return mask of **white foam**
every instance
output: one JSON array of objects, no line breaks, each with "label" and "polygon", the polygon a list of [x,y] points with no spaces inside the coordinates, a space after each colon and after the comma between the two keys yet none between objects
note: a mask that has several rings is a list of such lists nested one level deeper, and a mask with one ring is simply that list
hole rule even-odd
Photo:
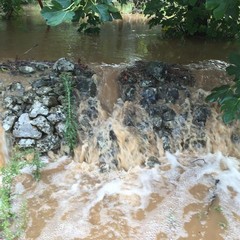
[{"label": "white foam", "polygon": [[[105,239],[127,239],[131,240],[140,239],[155,240],[157,235],[161,232],[165,234],[168,239],[178,239],[182,237],[188,238],[188,234],[184,227],[184,223],[189,222],[196,212],[191,210],[185,214],[184,209],[191,203],[208,205],[213,193],[217,194],[220,200],[219,203],[228,222],[228,228],[223,239],[238,239],[240,233],[239,222],[234,220],[234,213],[240,216],[240,190],[239,188],[240,184],[239,161],[233,158],[225,157],[220,153],[206,155],[201,157],[203,160],[200,165],[191,163],[183,165],[178,162],[181,160],[181,154],[175,155],[168,153],[167,157],[172,167],[165,170],[161,168],[145,169],[138,167],[132,169],[128,172],[112,172],[108,174],[100,174],[94,170],[87,172],[79,170],[79,164],[74,162],[67,164],[63,170],[56,171],[50,178],[50,183],[55,191],[51,193],[50,199],[58,202],[58,206],[54,210],[54,216],[46,221],[46,226],[42,229],[41,234],[36,240],[59,239],[65,239],[72,240],[76,238],[89,239],[101,239],[101,236],[105,236]],[[204,196],[203,200],[196,199],[188,190],[199,184],[204,185],[211,190]],[[38,198],[49,185],[40,182],[31,194],[31,198]],[[141,210],[144,216],[141,220],[133,217]],[[232,197],[228,187],[231,187],[236,193],[236,197]],[[155,206],[150,210],[146,210],[152,200]],[[51,164],[48,169],[58,168],[59,164]],[[47,205],[38,210],[43,212],[52,205]],[[214,184],[217,179],[221,181],[216,185]],[[203,221],[199,223],[206,226],[206,222]],[[160,196],[154,200],[153,196]],[[95,235],[91,236],[93,230]],[[35,226],[28,226],[32,229]],[[224,164],[224,169],[220,166]],[[181,166],[181,173],[179,170]]]}]

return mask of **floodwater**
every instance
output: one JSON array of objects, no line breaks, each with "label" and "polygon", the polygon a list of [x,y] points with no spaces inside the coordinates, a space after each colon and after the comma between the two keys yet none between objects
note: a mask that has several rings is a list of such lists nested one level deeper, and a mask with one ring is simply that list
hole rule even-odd
[{"label": "floodwater", "polygon": [[64,24],[60,26],[51,28],[48,32],[45,23],[39,13],[39,9],[33,7],[28,9],[23,16],[8,22],[0,21],[0,59],[15,59],[54,60],[64,56],[76,61],[80,59],[83,63],[106,63],[111,64],[128,63],[137,59],[152,60],[159,60],[174,63],[188,63],[211,59],[226,60],[229,53],[236,50],[236,44],[230,41],[202,41],[202,39],[174,40],[162,40],[160,37],[161,34],[159,26],[150,30],[144,19],[137,14],[133,17],[125,16],[123,21],[116,21],[112,23],[107,23],[103,25],[99,36],[88,36],[77,33],[77,27],[70,24]]},{"label": "floodwater", "polygon": [[[116,79],[120,71],[129,63],[136,59],[151,60],[159,60],[176,63],[189,63],[212,59],[226,60],[229,52],[236,49],[236,45],[229,42],[221,42],[193,40],[182,41],[170,40],[159,40],[159,29],[149,30],[142,19],[136,18],[131,22],[127,16],[123,23],[118,22],[104,25],[100,36],[86,36],[76,33],[76,29],[67,24],[51,29],[47,32],[43,20],[34,14],[35,9],[30,9],[27,15],[12,22],[0,22],[0,60],[13,59],[55,60],[61,56],[91,64],[97,72],[96,79],[99,83],[99,117],[96,121],[94,134],[91,139],[76,148],[74,159],[58,155],[51,152],[41,160],[48,164],[43,168],[41,180],[37,183],[33,180],[32,169],[25,167],[21,175],[16,178],[13,185],[13,212],[18,213],[21,209],[22,203],[26,203],[27,217],[27,224],[21,240],[214,240],[239,240],[240,232],[240,157],[239,144],[234,145],[229,138],[235,126],[225,126],[217,116],[218,113],[214,110],[211,119],[207,122],[206,131],[208,139],[205,151],[177,152],[173,154],[164,151],[161,139],[155,138],[143,139],[129,128],[122,124],[123,113],[129,103],[122,105],[118,103],[119,89]],[[120,163],[119,170],[101,173],[99,169],[99,150],[96,146],[97,133],[101,132],[105,136],[109,136],[109,125],[114,129],[120,150],[118,157]],[[205,67],[198,69],[200,65],[195,65],[196,88],[191,90],[203,95],[209,90],[209,80],[212,87],[225,81],[225,75],[220,71]],[[0,163],[5,164],[8,158],[6,142],[2,128],[0,128]],[[151,168],[142,164],[154,152],[161,164]],[[25,81],[17,76],[10,76],[6,73],[1,73],[0,77],[6,81]],[[108,151],[112,143],[109,138],[103,151]]]}]

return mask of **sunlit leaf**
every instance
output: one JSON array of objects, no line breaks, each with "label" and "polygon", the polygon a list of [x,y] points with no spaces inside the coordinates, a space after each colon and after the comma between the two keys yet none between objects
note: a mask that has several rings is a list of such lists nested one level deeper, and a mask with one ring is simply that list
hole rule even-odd
[{"label": "sunlit leaf", "polygon": [[109,15],[109,10],[107,5],[103,4],[98,4],[94,6],[93,7],[94,11],[98,13],[100,17],[103,22],[110,21],[112,20],[112,18],[110,14]]},{"label": "sunlit leaf", "polygon": [[47,24],[51,26],[55,26],[61,24],[63,22],[67,21],[71,21],[73,18],[75,14],[74,12],[68,11],[57,10],[51,9],[47,7],[46,7],[42,9],[41,13],[45,20],[46,20]]}]

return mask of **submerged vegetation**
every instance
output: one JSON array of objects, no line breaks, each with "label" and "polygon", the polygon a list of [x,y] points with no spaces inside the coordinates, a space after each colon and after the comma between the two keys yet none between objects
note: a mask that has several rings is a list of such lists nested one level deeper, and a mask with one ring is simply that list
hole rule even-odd
[{"label": "submerged vegetation", "polygon": [[15,177],[21,174],[21,171],[24,167],[29,166],[33,169],[32,173],[35,180],[40,180],[40,170],[43,166],[43,164],[40,160],[38,152],[32,149],[22,150],[16,147],[13,151],[11,159],[9,164],[1,169],[1,176],[2,176],[0,192],[0,237],[1,237],[7,240],[11,240],[15,239],[20,236],[24,229],[25,228],[27,215],[26,208],[26,202],[23,202],[21,208],[17,212],[13,210],[12,202],[13,198],[13,194],[12,190]]}]

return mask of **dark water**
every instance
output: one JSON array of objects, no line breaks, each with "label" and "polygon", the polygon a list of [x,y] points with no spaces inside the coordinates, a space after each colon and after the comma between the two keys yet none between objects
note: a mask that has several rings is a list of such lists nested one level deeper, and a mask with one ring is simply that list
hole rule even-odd
[{"label": "dark water", "polygon": [[[200,39],[194,39],[182,41],[180,40],[162,40],[160,37],[160,28],[155,28],[150,30],[143,19],[138,16],[132,17],[130,22],[130,17],[126,16],[123,22],[106,23],[103,27],[99,36],[88,36],[77,33],[77,27],[70,24],[64,24],[60,26],[52,28],[48,32],[44,21],[39,14],[39,9],[35,7],[31,7],[24,12],[24,16],[20,17],[9,22],[4,21],[0,21],[0,59],[14,59],[17,57],[21,59],[54,60],[60,57],[68,57],[74,60],[80,59],[86,63],[115,63],[130,62],[137,59],[154,60],[160,60],[168,62],[181,63],[198,62],[196,61],[212,59],[226,60],[229,52],[237,50],[236,44],[228,41],[203,41]],[[26,54],[23,54],[35,45],[39,45]]]}]

